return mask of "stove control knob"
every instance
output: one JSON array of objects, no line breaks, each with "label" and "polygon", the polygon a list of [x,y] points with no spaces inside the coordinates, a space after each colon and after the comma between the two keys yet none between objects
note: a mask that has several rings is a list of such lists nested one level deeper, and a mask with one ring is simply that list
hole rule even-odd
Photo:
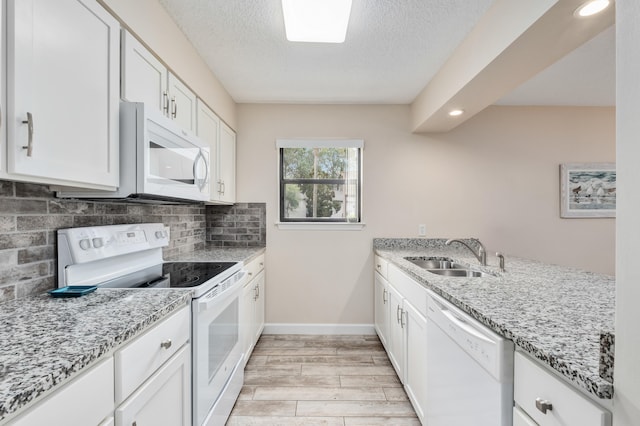
[{"label": "stove control knob", "polygon": [[91,248],[91,241],[88,239],[83,239],[79,241],[79,245],[81,249],[86,250],[87,250]]},{"label": "stove control knob", "polygon": [[155,233],[155,237],[158,239],[162,239],[166,238],[166,232],[164,231],[156,231]]},{"label": "stove control knob", "polygon": [[94,238],[92,239],[93,247],[96,248],[100,248],[104,246],[104,242],[103,238]]}]

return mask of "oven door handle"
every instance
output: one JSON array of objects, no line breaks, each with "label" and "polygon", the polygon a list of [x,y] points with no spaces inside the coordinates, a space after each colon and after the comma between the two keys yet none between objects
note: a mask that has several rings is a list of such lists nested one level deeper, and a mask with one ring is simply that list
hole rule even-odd
[{"label": "oven door handle", "polygon": [[198,300],[197,307],[198,305],[198,312],[208,311],[214,305],[224,301],[231,297],[235,297],[236,293],[240,291],[244,285],[244,279],[247,274],[246,270],[241,270],[234,277],[235,281],[232,286],[224,290],[222,294],[207,298],[206,295]]}]

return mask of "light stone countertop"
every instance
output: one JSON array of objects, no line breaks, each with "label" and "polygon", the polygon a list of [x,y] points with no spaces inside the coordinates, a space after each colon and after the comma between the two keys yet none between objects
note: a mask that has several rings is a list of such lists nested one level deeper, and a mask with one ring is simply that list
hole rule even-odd
[{"label": "light stone countertop", "polygon": [[[497,333],[511,340],[522,350],[558,372],[575,386],[602,399],[612,399],[613,384],[602,377],[611,377],[613,358],[609,346],[600,346],[601,333],[611,336],[614,330],[615,304],[615,277],[506,256],[506,273],[499,272],[496,258],[490,256],[487,267],[481,267],[471,252],[459,245],[444,246],[444,239],[392,239],[376,238],[374,242],[374,251],[426,287],[449,301]],[[445,277],[433,274],[415,265],[403,257],[445,257],[495,275],[479,278]]]},{"label": "light stone countertop", "polygon": [[165,261],[180,261],[203,262],[215,261],[224,262],[244,262],[245,265],[261,254],[265,252],[266,248],[262,247],[232,248],[227,248],[213,247],[208,245],[203,249],[192,252],[169,257]]},{"label": "light stone countertop", "polygon": [[181,308],[188,305],[191,299],[191,290],[105,289],[99,289],[92,293],[78,298],[54,298],[46,294],[16,300],[0,304],[0,340],[2,347],[0,354],[0,421],[75,375],[86,367],[92,366],[130,339],[140,334],[155,323]]}]

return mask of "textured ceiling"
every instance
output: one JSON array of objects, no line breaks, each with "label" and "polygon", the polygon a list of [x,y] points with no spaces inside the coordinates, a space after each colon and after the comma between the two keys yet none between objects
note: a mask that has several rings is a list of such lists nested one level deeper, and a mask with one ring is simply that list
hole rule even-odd
[{"label": "textured ceiling", "polygon": [[[329,103],[411,103],[490,6],[493,0],[354,0],[346,42],[341,44],[294,43],[286,41],[280,0],[159,0],[193,44],[236,102]],[[615,105],[615,43],[614,29],[609,29],[500,100],[499,105]]]},{"label": "textured ceiling", "polygon": [[294,43],[286,41],[280,0],[159,0],[201,54],[209,66],[236,102],[367,103],[411,103],[491,4],[493,0],[354,0],[345,44]]}]

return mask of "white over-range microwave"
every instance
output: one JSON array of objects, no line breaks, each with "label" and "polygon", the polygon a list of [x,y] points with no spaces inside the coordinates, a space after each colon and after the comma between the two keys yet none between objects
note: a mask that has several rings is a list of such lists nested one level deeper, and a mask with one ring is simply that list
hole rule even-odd
[{"label": "white over-range microwave", "polygon": [[183,130],[174,122],[159,111],[143,103],[120,102],[120,184],[116,191],[80,190],[59,191],[55,194],[59,197],[67,198],[127,199],[133,201],[159,201],[170,202],[193,201],[209,201],[210,156],[209,147],[197,137]]}]

